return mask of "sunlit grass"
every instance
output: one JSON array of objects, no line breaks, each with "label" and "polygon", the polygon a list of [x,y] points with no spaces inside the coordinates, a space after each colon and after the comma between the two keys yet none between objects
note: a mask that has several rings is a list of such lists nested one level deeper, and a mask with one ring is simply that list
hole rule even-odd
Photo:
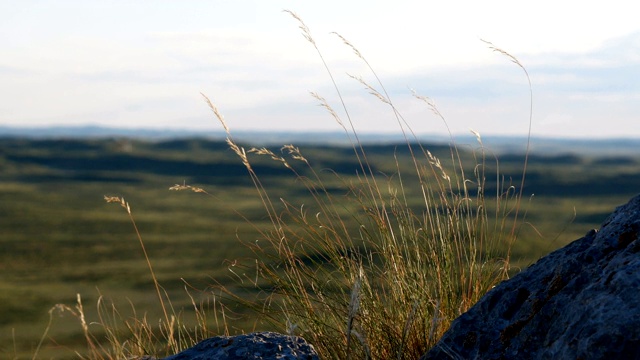
[{"label": "sunlit grass", "polygon": [[[434,344],[452,320],[476,302],[490,287],[544,254],[582,235],[592,218],[573,214],[578,200],[583,214],[608,213],[612,203],[624,203],[625,197],[588,200],[556,196],[522,197],[522,163],[503,165],[484,146],[479,133],[475,143],[462,146],[452,137],[449,147],[435,149],[420,144],[373,70],[368,76],[352,76],[375,101],[384,104],[407,142],[382,154],[368,152],[351,121],[348,103],[330,104],[320,93],[311,94],[343,130],[352,147],[340,150],[291,146],[255,149],[234,140],[230,126],[212,101],[205,99],[229,135],[226,151],[218,144],[194,141],[154,144],[134,141],[130,161],[136,164],[159,163],[154,169],[95,172],[105,182],[64,181],[66,170],[47,166],[47,162],[21,166],[2,158],[3,176],[11,180],[0,183],[0,223],[6,237],[2,264],[8,271],[0,284],[2,308],[11,312],[4,342],[3,354],[23,354],[59,358],[120,359],[148,354],[167,356],[210,336],[269,329],[304,336],[326,358],[417,358]],[[547,189],[553,191],[553,182],[570,187],[576,176],[606,178],[616,172],[633,173],[633,166],[623,163],[584,170],[591,160],[585,158],[568,166],[552,166],[541,160],[528,168]],[[135,211],[135,218],[98,201],[104,193],[129,200]],[[167,174],[158,158],[160,152],[171,167],[184,161],[192,166],[187,174]],[[445,116],[432,99],[415,94],[417,99],[446,126]],[[233,167],[234,174],[210,171],[205,177],[193,171],[214,163]],[[56,153],[43,145],[25,154],[56,162]],[[103,142],[74,145],[86,147],[91,160],[106,152]],[[304,36],[323,58],[309,30],[296,15]],[[370,64],[347,39],[337,36],[366,66]],[[201,188],[202,192],[177,194],[166,190],[173,183],[189,191]],[[51,325],[42,337],[42,322],[49,320],[43,308],[51,308]],[[30,176],[58,176],[57,181],[35,181]],[[491,46],[523,68],[517,59]],[[38,337],[24,337],[37,327]],[[340,170],[327,168],[326,163],[340,165]],[[243,168],[244,177],[237,175],[238,165]],[[56,230],[43,235],[43,228]],[[32,284],[23,289],[14,284]]]},{"label": "sunlit grass", "polygon": [[[503,182],[500,173],[495,174],[494,193],[487,193],[486,155],[480,136],[477,132],[478,150],[471,153],[473,166],[467,166],[453,138],[450,147],[450,158],[441,160],[420,144],[368,62],[352,44],[338,35],[371,70],[377,83],[374,87],[358,76],[351,76],[378,100],[388,105],[391,118],[396,121],[407,142],[408,158],[412,168],[408,173],[400,170],[400,161],[396,158],[397,171],[385,175],[374,171],[354,126],[346,102],[339,102],[340,110],[336,110],[318,93],[311,94],[342,128],[349,139],[358,165],[357,179],[343,182],[346,194],[339,196],[327,190],[323,174],[318,173],[310,160],[294,145],[285,145],[277,152],[264,148],[245,149],[235,142],[228,124],[214,103],[205,97],[207,103],[227,133],[227,143],[247,170],[272,226],[262,231],[261,241],[244,243],[256,254],[257,262],[251,275],[252,265],[246,264],[240,281],[251,284],[263,294],[262,300],[248,300],[221,286],[229,297],[257,310],[278,327],[292,334],[300,334],[313,344],[323,358],[418,358],[436,342],[452,320],[469,309],[485,292],[509,275],[511,248],[521,228],[519,214],[527,162],[526,157],[520,187]],[[314,199],[311,203],[295,203],[273,194],[253,169],[250,155],[266,156],[288,169],[307,189]],[[308,28],[296,14],[289,12],[299,22],[304,38],[318,51],[332,82],[334,78]],[[407,198],[408,177],[417,188],[421,204],[417,206]],[[430,98],[414,95],[420,100],[446,124],[446,120]],[[491,49],[499,52],[524,69],[514,57],[490,44]],[[335,89],[340,100],[342,96],[336,84]]]}]

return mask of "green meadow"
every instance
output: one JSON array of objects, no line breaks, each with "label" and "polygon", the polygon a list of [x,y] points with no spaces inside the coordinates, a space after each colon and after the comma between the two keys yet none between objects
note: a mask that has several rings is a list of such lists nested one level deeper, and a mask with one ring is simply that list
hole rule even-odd
[{"label": "green meadow", "polygon": [[[75,358],[89,352],[86,335],[79,317],[81,312],[95,342],[109,342],[105,335],[111,331],[130,332],[126,324],[146,321],[153,326],[165,318],[141,245],[126,208],[104,201],[104,196],[122,197],[128,203],[165,301],[186,329],[204,321],[207,331],[201,337],[269,329],[286,333],[241,304],[218,290],[222,286],[245,298],[260,298],[260,290],[251,286],[252,266],[256,256],[250,245],[263,241],[260,231],[272,224],[246,168],[225,142],[200,139],[149,141],[131,139],[43,140],[4,138],[0,144],[0,357],[20,359],[37,358]],[[596,151],[591,155],[568,154],[530,154],[521,209],[522,223],[517,227],[518,237],[511,250],[511,274],[598,226],[613,209],[637,193],[640,180],[640,154],[598,156]],[[292,169],[267,156],[249,154],[253,170],[275,204],[286,204],[315,217],[314,199],[302,179],[313,176],[321,178],[325,191],[335,199],[348,198],[350,183],[361,181],[361,168],[351,147],[299,145],[299,150],[311,167],[291,164]],[[413,163],[406,144],[384,145],[363,145],[369,166],[382,183],[393,181],[400,174],[409,173]],[[484,192],[490,194],[521,181],[524,154],[501,154],[483,164],[488,181]],[[417,181],[409,176],[403,178],[403,192],[410,208],[419,213],[424,205]],[[481,147],[479,143],[458,146],[467,169],[473,173]],[[441,144],[423,144],[435,157],[451,161],[451,148]],[[363,208],[346,200],[339,208],[346,214],[363,213]],[[176,184],[201,188],[207,193],[168,190]],[[77,309],[79,293],[83,308]],[[345,225],[358,228],[357,221]],[[248,150],[252,144],[238,144]],[[277,146],[270,151],[282,154]]]}]

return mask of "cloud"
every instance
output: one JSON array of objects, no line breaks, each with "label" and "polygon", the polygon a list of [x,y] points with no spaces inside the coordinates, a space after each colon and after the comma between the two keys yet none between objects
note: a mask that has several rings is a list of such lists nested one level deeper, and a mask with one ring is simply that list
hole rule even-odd
[{"label": "cloud", "polygon": [[[127,12],[120,19],[110,7],[82,5],[83,19],[73,20],[79,14],[57,17],[51,2],[45,13],[25,13],[24,24],[19,21],[0,23],[0,35],[18,33],[17,37],[0,37],[4,57],[0,61],[0,94],[4,99],[0,111],[0,124],[34,124],[95,122],[112,125],[202,128],[216,125],[200,97],[200,91],[211,97],[236,128],[285,129],[336,129],[336,124],[307,92],[318,91],[345,117],[333,85],[315,49],[300,34],[295,21],[279,10],[295,3],[283,1],[281,8],[255,1],[260,11],[229,5],[222,8],[203,1],[193,8],[165,3],[152,11],[141,5],[114,9]],[[583,27],[601,11],[587,5],[585,18],[578,19],[568,31],[562,13],[545,15],[552,6],[544,2],[531,11],[534,16],[503,19],[482,5],[472,4],[463,15],[458,7],[444,4],[422,9],[412,2],[389,5],[379,1],[363,10],[350,4],[335,16],[327,15],[333,7],[324,3],[296,6],[311,28],[355,123],[367,131],[398,131],[393,111],[346,74],[359,75],[377,89],[382,90],[364,62],[329,31],[337,31],[353,42],[370,62],[402,114],[418,132],[447,132],[445,128],[424,104],[411,96],[410,87],[434,100],[455,132],[467,133],[470,126],[484,133],[523,134],[529,112],[529,89],[523,71],[501,55],[492,52],[478,37],[486,38],[516,54],[532,77],[534,102],[534,130],[543,135],[564,132],[586,136],[621,134],[640,136],[640,128],[634,126],[639,109],[640,37],[638,32],[613,38],[598,27]],[[611,33],[629,33],[627,28],[637,23],[620,20]],[[544,20],[548,26],[531,31],[531,24]],[[101,20],[97,18],[119,19],[117,30],[112,20]],[[607,127],[597,127],[605,118]],[[518,13],[514,4],[506,7]]]}]

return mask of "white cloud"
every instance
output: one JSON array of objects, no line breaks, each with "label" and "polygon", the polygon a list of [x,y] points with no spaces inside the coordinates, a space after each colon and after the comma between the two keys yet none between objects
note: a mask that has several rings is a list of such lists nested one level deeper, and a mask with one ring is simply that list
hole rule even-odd
[{"label": "white cloud", "polygon": [[[336,129],[336,125],[307,93],[316,90],[341,110],[330,80],[314,48],[302,38],[296,21],[280,11],[284,8],[294,9],[305,19],[337,81],[356,123],[370,131],[395,131],[398,127],[391,111],[345,74],[359,75],[378,88],[370,71],[331,31],[337,31],[349,39],[371,63],[407,119],[418,132],[445,132],[444,126],[410,95],[409,87],[435,100],[455,131],[467,133],[470,126],[484,133],[523,134],[528,116],[529,91],[523,72],[503,56],[492,52],[479,39],[484,38],[517,56],[532,76],[534,96],[534,130],[543,135],[575,134],[581,136],[640,135],[640,128],[633,126],[640,111],[638,78],[640,74],[640,27],[627,3],[614,0],[606,5],[572,1],[561,2],[541,1],[524,9],[522,4],[508,1],[419,3],[414,1],[325,2],[317,3],[281,0],[272,2],[174,1],[140,2],[25,1],[0,3],[0,47],[4,48],[0,64],[0,124],[80,124],[85,122],[124,126],[150,126],[199,128],[217,126],[199,96],[200,91],[211,97],[236,128],[291,129]],[[599,129],[598,125],[606,117],[608,126]]]}]

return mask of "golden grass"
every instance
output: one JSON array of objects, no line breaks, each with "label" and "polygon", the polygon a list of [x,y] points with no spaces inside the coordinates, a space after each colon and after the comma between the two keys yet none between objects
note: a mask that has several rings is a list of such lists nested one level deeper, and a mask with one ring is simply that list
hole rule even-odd
[{"label": "golden grass", "polygon": [[[265,148],[246,151],[234,141],[228,125],[213,103],[205,96],[207,102],[227,133],[227,142],[246,167],[273,227],[262,232],[264,244],[247,243],[258,259],[253,286],[267,295],[260,301],[243,299],[228,290],[229,297],[257,310],[278,327],[302,335],[316,347],[323,358],[417,358],[431,347],[448,327],[451,321],[465,311],[490,289],[508,276],[511,246],[517,237],[524,175],[519,190],[501,181],[500,174],[496,174],[496,195],[484,194],[487,182],[484,172],[486,157],[480,135],[475,132],[480,150],[473,152],[472,178],[467,176],[468,169],[451,134],[451,152],[446,164],[421,145],[395,105],[375,72],[359,51],[342,36],[337,35],[368,66],[378,83],[379,90],[360,77],[350,76],[360,83],[378,100],[388,105],[405,138],[413,166],[413,174],[401,173],[399,162],[397,173],[384,178],[373,171],[340,91],[309,29],[295,13],[287,12],[298,21],[304,37],[317,51],[335,87],[346,122],[320,94],[311,93],[343,129],[350,142],[359,166],[357,182],[345,184],[348,194],[339,198],[327,190],[320,175],[296,147],[285,144],[282,157]],[[252,168],[249,157],[250,153],[268,156],[284,165],[304,184],[314,200],[314,204],[292,204],[283,199],[275,203]],[[420,188],[424,203],[417,208],[406,198],[404,188],[410,175]],[[446,124],[446,120],[431,99],[414,94],[419,99]],[[290,160],[302,162],[312,177],[302,176]],[[527,72],[516,58],[490,44],[490,48],[506,56]],[[345,215],[341,211],[348,202],[361,210]]]},{"label": "golden grass", "polygon": [[[214,103],[203,94],[205,101],[227,134],[227,144],[245,166],[271,223],[266,229],[250,223],[261,233],[259,241],[243,241],[256,257],[249,262],[235,265],[242,292],[213,283],[225,300],[240,303],[252,309],[274,327],[290,334],[301,335],[314,346],[322,358],[416,359],[432,347],[449,326],[450,322],[469,308],[490,289],[509,275],[511,246],[516,239],[521,221],[520,211],[526,161],[519,189],[504,182],[499,173],[495,174],[495,194],[484,193],[489,184],[484,170],[487,158],[480,134],[476,133],[478,148],[470,153],[471,160],[463,158],[452,134],[449,159],[439,159],[421,144],[387,92],[381,80],[365,58],[346,38],[334,33],[368,67],[376,81],[373,85],[358,76],[350,76],[365,87],[374,98],[389,106],[391,116],[404,136],[411,163],[411,171],[402,170],[396,154],[397,172],[385,175],[374,172],[334,77],[309,29],[297,14],[287,11],[297,22],[305,39],[316,49],[339,98],[340,111],[336,111],[320,94],[310,93],[345,132],[357,161],[357,181],[343,181],[344,193],[340,195],[324,186],[327,173],[317,171],[299,148],[285,144],[278,153],[266,148],[245,149],[234,140],[228,124]],[[192,298],[197,326],[186,329],[181,314],[176,313],[156,277],[128,203],[121,197],[105,197],[106,201],[120,204],[127,211],[143,251],[164,316],[155,326],[144,315],[123,319],[115,308],[99,299],[100,325],[107,342],[92,335],[86,323],[80,294],[75,308],[59,305],[50,311],[69,312],[79,320],[84,332],[90,359],[120,359],[147,354],[173,354],[215,333],[208,328],[208,312]],[[283,165],[305,186],[314,201],[309,204],[296,204],[272,195],[252,168],[250,156],[267,156]],[[214,296],[212,314],[228,335],[226,307]],[[445,118],[432,100],[414,93],[447,126]],[[419,205],[407,197],[406,186],[418,186],[421,200]],[[172,186],[169,190],[186,190],[213,196],[204,189],[184,184]],[[507,57],[526,72],[524,66],[512,55],[488,43],[491,49]],[[245,297],[247,287],[257,294],[255,298]]]}]

